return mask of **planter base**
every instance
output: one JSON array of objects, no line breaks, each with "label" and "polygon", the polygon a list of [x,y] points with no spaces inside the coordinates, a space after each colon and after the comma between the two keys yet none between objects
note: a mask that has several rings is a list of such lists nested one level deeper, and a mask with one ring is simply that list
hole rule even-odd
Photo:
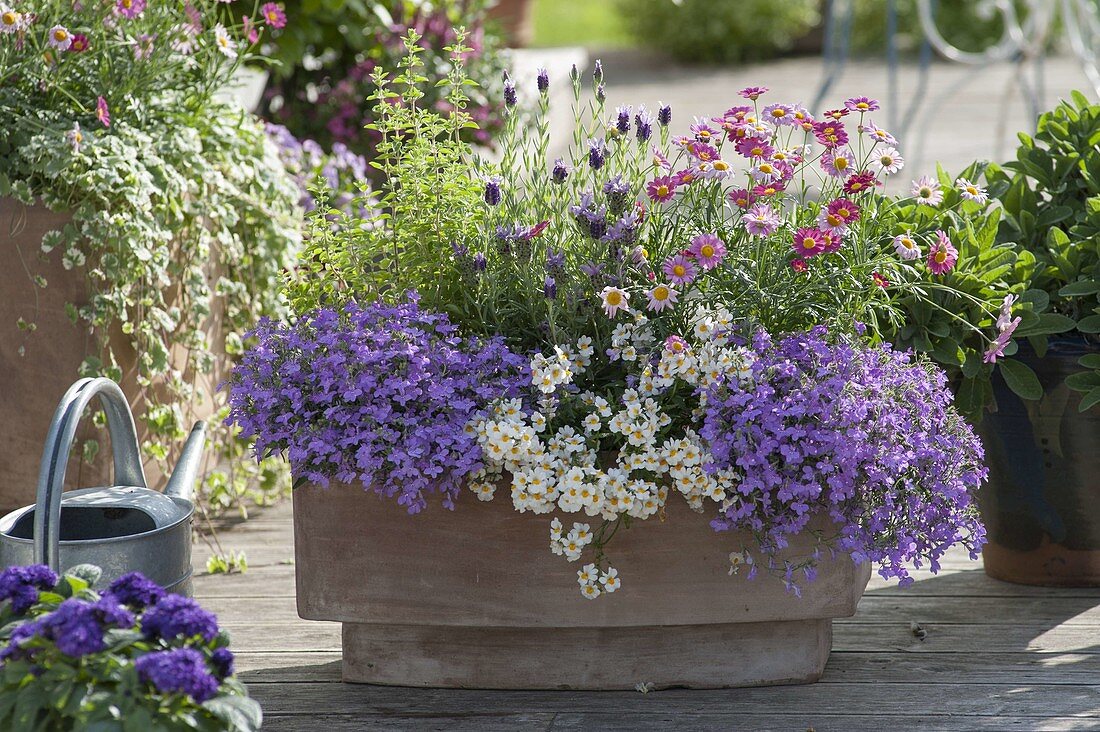
[{"label": "planter base", "polygon": [[1037,549],[1026,551],[1013,550],[992,542],[983,547],[983,562],[986,574],[995,579],[1025,585],[1077,587],[1100,587],[1100,550],[1074,550],[1045,540]]},{"label": "planter base", "polygon": [[819,680],[828,659],[832,638],[831,619],[710,625],[577,628],[497,628],[343,623],[343,680],[347,682],[446,688],[511,689],[630,690],[643,682],[651,689],[678,687],[705,689],[807,683]]}]

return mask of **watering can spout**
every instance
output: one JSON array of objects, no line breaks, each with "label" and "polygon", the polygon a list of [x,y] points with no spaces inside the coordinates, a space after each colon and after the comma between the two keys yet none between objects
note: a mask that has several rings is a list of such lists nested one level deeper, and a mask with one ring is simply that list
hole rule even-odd
[{"label": "watering can spout", "polygon": [[198,477],[205,440],[205,426],[204,422],[198,422],[194,426],[181,454],[177,464],[165,487],[165,494],[188,500],[192,500],[194,484]]}]

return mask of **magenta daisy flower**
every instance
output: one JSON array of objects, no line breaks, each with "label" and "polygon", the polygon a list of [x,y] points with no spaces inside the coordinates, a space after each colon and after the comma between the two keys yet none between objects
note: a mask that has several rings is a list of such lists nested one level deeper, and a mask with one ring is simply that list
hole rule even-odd
[{"label": "magenta daisy flower", "polygon": [[923,176],[912,183],[911,193],[915,198],[917,203],[932,206],[938,206],[943,200],[944,196],[939,183],[934,179],[929,176]]},{"label": "magenta daisy flower", "polygon": [[872,273],[872,279],[875,285],[884,289],[889,287],[890,283],[888,279],[884,276],[877,272]]},{"label": "magenta daisy flower", "polygon": [[845,101],[845,108],[853,112],[858,112],[862,113],[876,111],[880,108],[877,101],[864,96],[850,98]]},{"label": "magenta daisy flower", "polygon": [[683,254],[678,254],[668,260],[662,265],[662,270],[675,285],[688,285],[697,277],[697,271],[695,263],[688,257]]},{"label": "magenta daisy flower", "polygon": [[779,228],[780,222],[779,216],[771,206],[763,203],[758,203],[750,208],[742,217],[747,231],[750,235],[760,237],[770,236]]},{"label": "magenta daisy flower", "polygon": [[959,191],[962,198],[980,204],[984,204],[987,200],[987,195],[986,191],[977,185],[964,178],[959,177],[955,183],[956,187]]},{"label": "magenta daisy flower", "polygon": [[677,291],[673,285],[665,285],[661,284],[645,292],[648,302],[647,306],[650,311],[660,312],[678,302]]},{"label": "magenta daisy flower", "polygon": [[86,34],[76,33],[72,37],[72,42],[69,48],[70,51],[76,53],[81,53],[88,50],[90,46]]},{"label": "magenta daisy flower", "polygon": [[859,205],[853,201],[845,198],[838,198],[827,204],[827,211],[836,216],[846,223],[851,223],[859,220],[861,213],[861,209]]},{"label": "magenta daisy flower", "polygon": [[96,110],[96,118],[105,127],[109,128],[111,124],[111,118],[108,104],[103,96],[99,96],[97,99]]},{"label": "magenta daisy flower", "polygon": [[750,86],[740,90],[739,95],[743,98],[755,101],[764,94],[768,92],[769,88],[765,86]]},{"label": "magenta daisy flower", "polygon": [[785,190],[786,185],[786,181],[775,181],[770,183],[755,185],[751,192],[755,198],[769,198]]},{"label": "magenta daisy flower", "polygon": [[953,245],[944,231],[937,230],[937,241],[931,248],[928,254],[926,262],[929,270],[938,275],[943,275],[952,270],[957,262],[958,252]]},{"label": "magenta daisy flower", "polygon": [[848,233],[848,222],[838,215],[824,208],[819,213],[816,221],[819,228],[831,236],[839,239]]},{"label": "magenta daisy flower", "polygon": [[49,29],[47,39],[47,44],[51,47],[61,51],[68,50],[72,43],[72,36],[68,30],[64,26],[56,25]]},{"label": "magenta daisy flower", "polygon": [[796,254],[803,258],[807,258],[812,257],[824,252],[827,244],[825,232],[817,228],[804,227],[797,230],[793,236],[792,247]]},{"label": "magenta daisy flower", "polygon": [[700,177],[698,172],[692,168],[687,168],[680,171],[673,176],[673,181],[676,186],[689,185]]},{"label": "magenta daisy flower", "polygon": [[267,25],[274,29],[281,29],[285,27],[287,23],[287,17],[281,5],[273,2],[267,2],[261,6],[260,13]]},{"label": "magenta daisy flower", "polygon": [[710,270],[717,266],[727,254],[727,249],[724,242],[716,234],[706,233],[693,238],[688,252],[692,255],[704,270]]},{"label": "magenta daisy flower", "polygon": [[146,0],[117,0],[114,9],[115,14],[119,15],[126,18],[131,19],[135,18],[142,14],[146,6]]},{"label": "magenta daisy flower", "polygon": [[874,188],[877,183],[875,175],[867,170],[854,174],[849,177],[843,186],[843,190],[850,195],[866,192]]},{"label": "magenta daisy flower", "polygon": [[647,194],[652,201],[657,202],[666,202],[672,199],[676,191],[676,183],[670,176],[661,176],[650,181],[646,188]]},{"label": "magenta daisy flower", "polygon": [[731,107],[723,115],[723,119],[728,120],[732,120],[738,123],[743,123],[748,115],[753,114],[753,107],[744,105]]},{"label": "magenta daisy flower", "polygon": [[653,145],[652,152],[654,165],[659,168],[665,170],[671,170],[671,163],[659,148]]},{"label": "magenta daisy flower", "polygon": [[735,145],[735,148],[738,153],[747,158],[763,158],[770,157],[775,153],[775,148],[766,141],[756,137],[746,137],[738,140]]},{"label": "magenta daisy flower", "polygon": [[836,109],[828,110],[823,113],[823,117],[837,121],[838,121],[849,114],[851,111],[844,107]]},{"label": "magenta daisy flower", "polygon": [[696,118],[696,122],[689,127],[690,133],[694,136],[697,141],[704,143],[709,143],[721,136],[719,131],[710,126],[707,121]]},{"label": "magenta daisy flower", "polygon": [[718,151],[713,147],[707,144],[695,142],[685,147],[693,157],[702,162],[712,162],[720,158]]},{"label": "magenta daisy flower", "polygon": [[801,258],[796,258],[790,262],[791,269],[796,272],[799,273],[805,272],[807,270],[808,266],[807,262]]},{"label": "magenta daisy flower", "polygon": [[820,159],[820,165],[826,174],[832,177],[841,178],[846,178],[855,166],[855,162],[854,158],[850,153],[846,153],[834,148],[823,153]]},{"label": "magenta daisy flower", "polygon": [[824,232],[825,242],[825,247],[823,253],[833,253],[838,251],[842,248],[843,242],[843,237],[841,234],[837,234],[826,231]]},{"label": "magenta daisy flower", "polygon": [[747,209],[754,202],[755,198],[751,192],[744,188],[729,190],[727,196],[732,203],[742,209]]},{"label": "magenta daisy flower", "polygon": [[839,121],[827,119],[813,125],[814,135],[819,142],[826,147],[831,148],[836,148],[848,142],[848,135],[844,128],[843,124]]}]

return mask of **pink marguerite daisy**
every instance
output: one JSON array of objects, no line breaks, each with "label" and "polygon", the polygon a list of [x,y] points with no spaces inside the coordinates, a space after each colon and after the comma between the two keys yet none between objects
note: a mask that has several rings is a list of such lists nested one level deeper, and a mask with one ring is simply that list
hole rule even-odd
[{"label": "pink marguerite daisy", "polygon": [[671,163],[663,153],[657,146],[653,146],[652,151],[654,164],[659,168],[667,171],[672,169]]},{"label": "pink marguerite daisy", "polygon": [[146,0],[117,0],[114,9],[115,14],[130,19],[140,16],[146,7]]},{"label": "pink marguerite daisy", "polygon": [[872,274],[872,279],[875,285],[884,289],[889,287],[890,283],[888,279],[877,271]]},{"label": "pink marguerite daisy", "polygon": [[620,310],[624,310],[629,311],[629,297],[628,293],[618,287],[608,286],[601,291],[600,295],[604,311],[608,318],[614,318]]},{"label": "pink marguerite daisy", "polygon": [[835,148],[848,143],[848,135],[843,125],[840,121],[828,119],[817,123],[813,125],[814,134],[817,140],[823,145],[828,148]]},{"label": "pink marguerite daisy", "polygon": [[790,262],[791,269],[796,272],[799,273],[805,272],[807,270],[808,266],[807,262],[801,258],[796,258]]},{"label": "pink marguerite daisy", "polygon": [[955,182],[956,187],[959,191],[962,198],[980,204],[984,204],[988,197],[986,191],[974,183],[964,178],[960,177]]},{"label": "pink marguerite daisy", "polygon": [[792,248],[799,257],[803,258],[807,258],[815,256],[825,251],[827,243],[825,232],[817,228],[804,227],[797,230],[793,237],[792,244]]},{"label": "pink marguerite daisy", "polygon": [[843,190],[850,195],[867,192],[875,187],[878,183],[874,174],[868,171],[861,171],[850,176],[843,186]]},{"label": "pink marguerite daisy", "polygon": [[937,240],[928,253],[926,263],[930,271],[938,275],[946,274],[953,269],[957,261],[958,253],[945,232],[937,229]]},{"label": "pink marguerite daisy", "polygon": [[727,249],[723,240],[713,233],[706,233],[698,235],[692,239],[688,252],[704,270],[710,270],[714,268],[723,260],[727,253]]},{"label": "pink marguerite daisy", "polygon": [[683,254],[678,254],[668,260],[662,265],[662,270],[673,284],[682,286],[690,284],[696,277],[697,273],[695,262]]},{"label": "pink marguerite daisy", "polygon": [[911,193],[919,204],[933,206],[937,206],[943,201],[944,195],[939,183],[934,179],[929,176],[923,176],[912,183]]},{"label": "pink marguerite daisy", "polygon": [[913,238],[906,233],[897,235],[894,239],[892,243],[896,252],[901,259],[906,260],[915,260],[921,256],[921,251],[919,246]]},{"label": "pink marguerite daisy", "polygon": [[871,99],[865,96],[851,98],[845,101],[845,108],[851,111],[863,113],[879,110],[879,105],[877,100]]},{"label": "pink marguerite daisy", "polygon": [[779,216],[772,207],[764,203],[754,204],[742,217],[747,231],[751,236],[762,237],[770,236],[777,230],[781,222]]},{"label": "pink marguerite daisy", "polygon": [[746,209],[754,203],[755,197],[751,192],[743,187],[737,189],[733,189],[728,192],[727,196],[732,203],[742,209]]},{"label": "pink marguerite daisy", "polygon": [[72,37],[72,42],[69,48],[70,51],[74,53],[81,53],[87,51],[90,47],[87,36],[81,33],[75,33]]},{"label": "pink marguerite daisy", "polygon": [[676,183],[670,176],[661,176],[650,181],[646,188],[647,194],[650,199],[655,202],[666,202],[672,199],[676,191]]},{"label": "pink marguerite daisy", "polygon": [[766,140],[755,137],[746,137],[738,140],[735,145],[735,148],[738,153],[747,158],[770,158],[775,152],[775,148]]},{"label": "pink marguerite daisy", "polygon": [[287,23],[287,17],[282,6],[273,2],[267,2],[261,6],[260,13],[267,25],[274,29],[281,29],[285,27]]},{"label": "pink marguerite daisy", "polygon": [[765,86],[749,86],[739,91],[739,95],[743,98],[755,101],[764,94],[768,92],[769,88]]},{"label": "pink marguerite daisy", "polygon": [[657,312],[665,310],[678,302],[677,291],[673,285],[667,285],[661,284],[645,292],[648,302],[647,306],[649,310]]},{"label": "pink marguerite daisy", "polygon": [[855,161],[853,156],[849,153],[845,153],[837,149],[825,150],[820,159],[820,167],[830,176],[838,178],[846,178],[855,166]]},{"label": "pink marguerite daisy", "polygon": [[72,36],[66,27],[60,25],[56,25],[48,30],[47,44],[51,47],[61,51],[68,50],[72,43]]},{"label": "pink marguerite daisy", "polygon": [[871,169],[878,171],[884,175],[891,175],[900,171],[904,166],[904,160],[895,148],[888,147],[875,154],[870,164]]},{"label": "pink marguerite daisy", "polygon": [[105,127],[109,128],[111,125],[111,120],[110,111],[107,102],[103,96],[98,96],[96,106],[96,118]]}]

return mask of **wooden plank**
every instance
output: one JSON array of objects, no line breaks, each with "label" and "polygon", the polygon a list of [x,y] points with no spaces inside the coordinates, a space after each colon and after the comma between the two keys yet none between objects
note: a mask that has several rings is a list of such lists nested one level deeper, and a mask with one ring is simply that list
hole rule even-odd
[{"label": "wooden plank", "polygon": [[[251,694],[273,715],[312,714],[318,709],[368,715],[383,711],[396,716],[453,714],[460,709],[488,715],[510,714],[520,710],[533,713],[641,715],[666,714],[673,720],[689,714],[704,717],[758,714],[765,710],[819,714],[824,709],[851,716],[865,716],[885,720],[892,716],[920,717],[928,714],[977,717],[994,716],[1040,719],[1053,716],[1100,720],[1100,686],[992,684],[959,684],[948,693],[923,694],[912,683],[882,682],[871,686],[861,683],[840,683],[707,691],[670,690],[645,694],[634,692],[505,692],[422,689],[325,683],[280,683],[252,685]],[[672,727],[691,728],[691,723]]]},{"label": "wooden plank", "polygon": [[[951,686],[962,684],[1095,684],[1100,677],[1100,655],[1072,654],[1037,654],[1024,652],[995,654],[947,653],[859,652],[833,651],[821,683],[876,683],[886,681],[904,682],[929,686]],[[334,651],[260,652],[238,650],[236,665],[241,678],[247,683],[314,682],[340,683],[341,679],[341,654]]]},{"label": "wooden plank", "polygon": [[327,732],[374,730],[389,732],[539,732],[558,729],[554,724],[555,714],[534,714],[519,712],[502,715],[487,715],[467,714],[461,715],[399,716],[383,712],[374,714],[272,715],[265,715],[263,730],[281,732],[316,732],[321,729]]}]

